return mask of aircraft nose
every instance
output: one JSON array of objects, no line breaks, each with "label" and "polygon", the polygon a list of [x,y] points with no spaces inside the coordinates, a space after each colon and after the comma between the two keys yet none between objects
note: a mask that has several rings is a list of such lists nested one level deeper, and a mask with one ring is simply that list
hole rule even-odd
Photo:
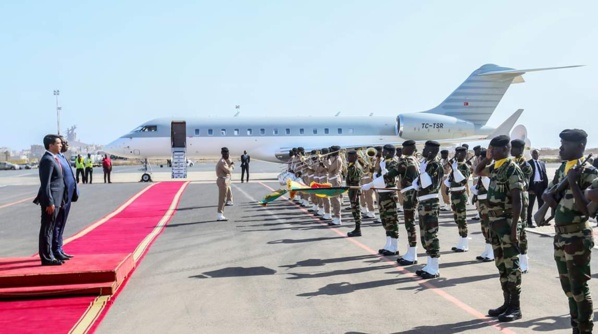
[{"label": "aircraft nose", "polygon": [[125,142],[123,138],[119,138],[104,146],[104,151],[113,155],[120,156],[124,153],[125,146]]}]

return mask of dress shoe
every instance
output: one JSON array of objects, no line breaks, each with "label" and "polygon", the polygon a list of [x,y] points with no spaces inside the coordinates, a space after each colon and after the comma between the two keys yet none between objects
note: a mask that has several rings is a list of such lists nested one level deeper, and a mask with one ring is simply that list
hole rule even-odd
[{"label": "dress shoe", "polygon": [[404,266],[416,264],[419,262],[416,260],[412,261],[406,260],[402,258],[398,259],[397,258],[397,263],[400,265]]},{"label": "dress shoe", "polygon": [[423,271],[419,276],[423,279],[429,279],[436,278],[440,277],[439,273],[433,274],[428,273],[427,271]]},{"label": "dress shoe", "polygon": [[357,237],[362,236],[361,230],[357,230],[357,229],[355,230],[347,233],[348,238],[349,237]]},{"label": "dress shoe", "polygon": [[42,261],[41,264],[43,266],[55,266],[62,265],[63,263],[63,262],[56,260],[51,260],[49,261]]},{"label": "dress shoe", "polygon": [[59,253],[55,253],[55,256],[56,260],[60,261],[64,261],[63,262],[70,259],[69,257],[63,256],[63,255]]},{"label": "dress shoe", "polygon": [[69,259],[74,257],[74,256],[63,252],[59,253],[64,257],[70,258]]},{"label": "dress shoe", "polygon": [[395,252],[384,249],[381,253],[378,253],[384,256],[388,256],[399,255],[399,252],[397,251]]}]

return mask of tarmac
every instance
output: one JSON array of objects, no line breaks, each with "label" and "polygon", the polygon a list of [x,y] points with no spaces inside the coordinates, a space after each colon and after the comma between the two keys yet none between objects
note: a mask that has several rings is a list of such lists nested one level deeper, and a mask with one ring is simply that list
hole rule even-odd
[{"label": "tarmac", "polygon": [[[332,228],[292,202],[281,197],[264,208],[256,202],[280,186],[275,178],[284,166],[252,161],[251,182],[240,183],[240,173],[236,170],[233,177],[234,206],[224,208],[228,221],[216,221],[217,188],[215,184],[214,164],[202,163],[190,168],[187,180],[191,182],[182,197],[177,212],[115,300],[96,333],[467,333],[528,333],[535,332],[570,333],[567,299],[561,289],[553,257],[552,227],[528,229],[530,272],[523,275],[522,302],[523,319],[505,325],[485,316],[488,309],[499,306],[502,300],[497,271],[493,263],[481,263],[474,258],[482,253],[484,244],[479,221],[469,220],[470,251],[456,254],[450,250],[460,240],[451,213],[441,212],[439,237],[441,247],[440,278],[424,281],[413,273],[425,263],[424,249],[418,248],[420,264],[403,267],[397,265],[394,257],[380,257],[376,251],[384,245],[385,235],[382,226],[364,219],[362,238],[347,238],[346,233],[354,228],[350,212],[343,208],[343,226]],[[37,170],[0,171],[0,222],[1,256],[30,256],[36,252],[39,223],[39,208],[31,203],[39,184]],[[101,169],[97,167],[94,184],[80,184],[81,195],[79,201],[73,204],[64,237],[72,235],[110,213],[149,184],[139,182],[142,173],[138,166],[114,167],[111,184],[103,184]],[[152,180],[171,181],[169,169],[153,167]],[[406,233],[401,217],[399,247],[401,254],[407,250]],[[597,292],[596,280],[590,280],[591,291]],[[471,205],[467,213],[469,219],[476,215]]]}]

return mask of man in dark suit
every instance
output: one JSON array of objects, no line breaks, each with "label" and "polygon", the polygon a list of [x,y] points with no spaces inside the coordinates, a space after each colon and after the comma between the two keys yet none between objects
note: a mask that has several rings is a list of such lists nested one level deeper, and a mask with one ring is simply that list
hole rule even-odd
[{"label": "man in dark suit", "polygon": [[545,163],[539,159],[539,154],[538,150],[532,150],[532,158],[528,162],[532,168],[532,174],[529,181],[529,204],[527,214],[527,223],[528,227],[536,227],[532,220],[532,215],[534,204],[537,197],[538,203],[538,208],[542,206],[545,202],[542,199],[542,195],[546,189],[548,185],[548,180]]},{"label": "man in dark suit", "polygon": [[247,174],[246,181],[244,182],[248,182],[249,178],[249,169],[250,157],[245,150],[244,153],[241,157],[241,171],[242,169],[241,182],[243,183],[245,173]]},{"label": "man in dark suit", "polygon": [[71,202],[77,201],[79,195],[79,191],[73,170],[63,153],[67,152],[69,148],[68,143],[64,137],[60,137],[62,144],[61,152],[57,154],[62,168],[66,189],[65,190],[65,200],[64,204],[60,209],[56,221],[54,232],[54,236],[52,244],[52,250],[53,254],[56,259],[66,261],[74,256],[68,254],[63,251],[63,234],[64,230],[71,206]]},{"label": "man in dark suit", "polygon": [[39,169],[40,187],[37,196],[33,202],[41,205],[41,224],[39,236],[39,255],[42,265],[60,265],[65,262],[56,258],[52,251],[52,247],[55,223],[59,212],[64,203],[65,186],[62,168],[58,156],[62,148],[62,142],[59,136],[55,135],[46,135],[43,140],[46,151],[42,157],[39,164]]}]

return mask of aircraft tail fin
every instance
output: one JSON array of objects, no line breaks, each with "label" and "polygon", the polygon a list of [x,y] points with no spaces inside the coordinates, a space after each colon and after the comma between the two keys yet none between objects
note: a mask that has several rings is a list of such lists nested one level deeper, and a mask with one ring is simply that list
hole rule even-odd
[{"label": "aircraft tail fin", "polygon": [[478,126],[482,126],[486,124],[504,95],[511,84],[524,82],[522,74],[529,72],[567,68],[577,67],[582,65],[558,67],[517,70],[515,69],[502,67],[492,64],[486,64],[476,70],[452,93],[438,106],[425,112],[428,113],[439,114],[458,118],[472,123]]},{"label": "aircraft tail fin", "polygon": [[[508,118],[501,124],[490,134],[485,138],[487,139],[491,139],[497,136],[502,135],[510,135],[511,130],[521,115],[523,113],[524,109],[518,109]],[[512,138],[515,139],[517,138]]]}]

